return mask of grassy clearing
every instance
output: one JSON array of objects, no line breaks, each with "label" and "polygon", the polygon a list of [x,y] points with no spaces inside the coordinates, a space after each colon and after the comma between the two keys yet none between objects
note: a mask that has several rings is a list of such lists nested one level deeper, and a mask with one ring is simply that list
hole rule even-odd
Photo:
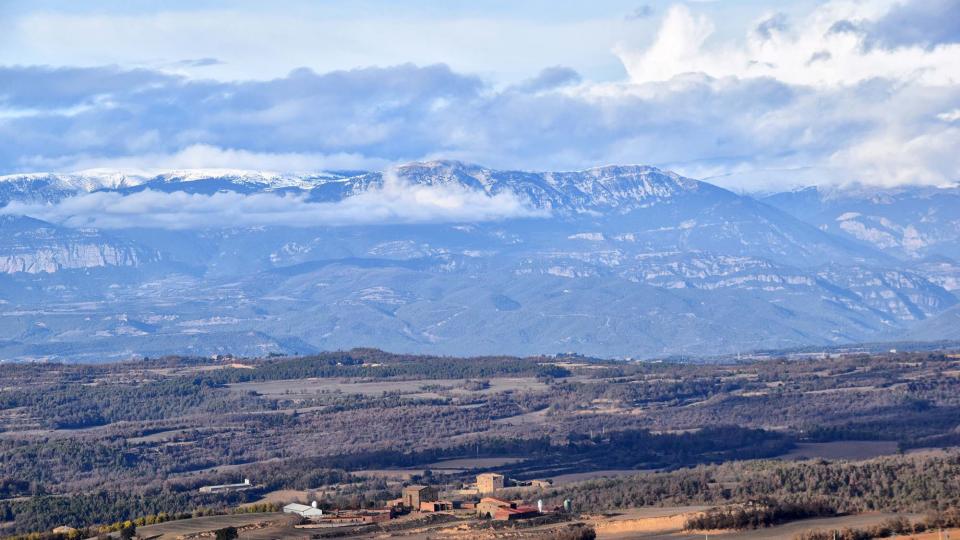
[{"label": "grassy clearing", "polygon": [[610,470],[604,470],[592,471],[559,475],[551,477],[555,485],[560,485],[579,482],[601,478],[613,478],[623,476],[628,476],[638,474],[645,471],[630,469],[612,469]]},{"label": "grassy clearing", "polygon": [[145,444],[171,441],[179,436],[196,431],[196,428],[187,428],[185,429],[177,429],[161,431],[148,435],[137,437],[128,438],[127,441],[130,444]]},{"label": "grassy clearing", "polygon": [[781,458],[783,459],[793,460],[806,459],[851,460],[864,460],[887,455],[895,455],[898,450],[898,444],[894,441],[837,441],[821,443],[798,443],[795,449]]},{"label": "grassy clearing", "polygon": [[[390,380],[357,382],[349,379],[337,378],[312,378],[297,380],[260,381],[231,384],[230,388],[238,392],[255,392],[263,396],[275,398],[314,394],[326,392],[338,392],[371,396],[378,396],[384,393],[423,394],[424,387],[446,387],[451,393],[459,395],[482,395],[510,391],[546,390],[547,386],[533,377],[518,377],[514,378],[498,378],[490,379],[488,388],[476,391],[467,390],[461,387],[464,381],[452,379]],[[433,391],[429,391],[429,396],[439,396]]]},{"label": "grassy clearing", "polygon": [[539,425],[543,424],[547,422],[547,415],[548,409],[543,409],[541,410],[504,418],[493,420],[493,423],[504,425],[518,426]]},{"label": "grassy clearing", "polygon": [[491,458],[466,458],[446,460],[436,462],[428,464],[427,467],[438,470],[457,469],[474,469],[498,467],[523,462],[527,458],[517,457],[493,457]]}]

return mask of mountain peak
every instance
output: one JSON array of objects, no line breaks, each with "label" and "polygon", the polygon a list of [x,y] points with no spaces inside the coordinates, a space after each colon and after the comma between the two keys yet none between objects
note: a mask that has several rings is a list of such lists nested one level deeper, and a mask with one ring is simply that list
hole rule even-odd
[{"label": "mountain peak", "polygon": [[596,166],[573,172],[577,172],[601,174],[635,174],[651,172],[665,174],[673,174],[653,166],[637,164],[605,164],[607,165]]},{"label": "mountain peak", "polygon": [[399,166],[398,169],[409,169],[418,168],[436,170],[483,170],[486,168],[478,164],[471,163],[450,159],[437,159],[433,160],[408,162]]},{"label": "mountain peak", "polygon": [[[654,204],[679,196],[706,191],[707,184],[650,166],[638,165],[605,165],[577,171],[551,172],[536,172],[516,170],[498,170],[451,160],[410,163],[397,168],[397,174],[410,183],[428,185],[459,185],[469,189],[481,190],[489,194],[512,192],[526,199],[534,206],[554,211],[578,213],[596,213],[615,209],[619,213]],[[716,193],[728,193],[720,188],[709,186]]]}]

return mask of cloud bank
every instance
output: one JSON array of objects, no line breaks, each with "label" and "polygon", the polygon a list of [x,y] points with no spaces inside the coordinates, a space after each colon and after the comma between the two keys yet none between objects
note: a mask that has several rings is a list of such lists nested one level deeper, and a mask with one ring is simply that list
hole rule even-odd
[{"label": "cloud bank", "polygon": [[376,67],[319,73],[304,68],[270,80],[224,81],[193,78],[164,71],[115,67],[0,66],[0,172],[101,167],[228,167],[295,171],[337,168],[379,169],[389,163],[436,158],[462,159],[496,167],[546,170],[579,169],[606,163],[647,163],[736,188],[783,188],[793,183],[942,184],[960,181],[960,122],[960,33],[955,0],[833,0],[800,14],[773,10],[756,19],[739,39],[720,32],[705,3],[642,11],[644,21],[660,26],[648,46],[622,44],[614,49],[630,78],[619,82],[592,82],[570,67],[552,66],[511,85],[499,86],[476,75],[458,72],[443,64]]},{"label": "cloud bank", "polygon": [[[710,41],[716,29],[715,22],[683,5],[673,6],[665,16],[654,43],[648,48],[641,50],[620,49],[618,53],[634,83],[661,81],[690,72],[702,73],[717,78],[729,77],[750,78],[768,77],[789,84],[819,87],[855,84],[878,78],[933,85],[954,85],[960,82],[960,30],[956,21],[960,14],[956,0],[913,0],[884,9],[885,1],[829,1],[801,20],[791,21],[784,13],[774,12],[759,19],[744,39],[730,42]],[[933,28],[936,22],[943,28]]]},{"label": "cloud bank", "polygon": [[14,202],[0,209],[1,214],[24,215],[70,227],[112,229],[137,227],[171,229],[195,229],[264,226],[306,227],[496,221],[505,219],[547,217],[547,212],[534,208],[510,191],[491,195],[454,185],[430,186],[410,184],[389,173],[384,176],[384,186],[334,203],[309,202],[303,197],[290,195],[260,194],[247,195],[231,192],[220,192],[210,195],[177,192],[169,193],[148,190],[131,194],[111,192],[93,192],[72,197],[55,204],[37,204]]},{"label": "cloud bank", "polygon": [[235,169],[295,172],[306,172],[346,170],[381,170],[391,164],[385,159],[344,152],[329,154],[306,152],[257,152],[239,149],[229,149],[198,143],[170,153],[154,152],[109,157],[97,156],[72,156],[56,159],[43,159],[39,161],[49,168],[59,169],[67,166],[70,170],[111,169],[122,171],[147,171],[160,172],[175,169]]}]

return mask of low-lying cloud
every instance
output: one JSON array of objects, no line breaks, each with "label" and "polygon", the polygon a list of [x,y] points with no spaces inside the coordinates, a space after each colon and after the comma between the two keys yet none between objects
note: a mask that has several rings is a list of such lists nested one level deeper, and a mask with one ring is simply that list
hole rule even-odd
[{"label": "low-lying cloud", "polygon": [[170,193],[150,190],[129,194],[114,192],[97,192],[78,195],[54,204],[36,204],[13,202],[0,210],[1,214],[22,215],[74,228],[92,227],[106,229],[140,228],[191,229],[269,226],[312,227],[363,225],[484,222],[516,218],[547,217],[547,212],[535,208],[512,192],[503,192],[492,195],[454,185],[427,186],[410,184],[391,175],[385,175],[384,187],[364,192],[337,202],[309,202],[305,196],[281,195],[268,193],[246,194],[223,192],[212,194],[193,194],[180,191]]}]

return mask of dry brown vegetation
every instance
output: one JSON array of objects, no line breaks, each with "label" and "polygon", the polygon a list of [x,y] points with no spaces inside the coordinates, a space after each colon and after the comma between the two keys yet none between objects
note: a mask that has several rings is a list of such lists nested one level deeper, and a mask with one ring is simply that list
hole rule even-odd
[{"label": "dry brown vegetation", "polygon": [[[220,506],[249,501],[202,500],[193,495],[198,485],[252,476],[268,491],[280,489],[319,489],[332,484],[346,486],[339,493],[372,504],[395,491],[400,481],[420,480],[431,471],[438,481],[468,468],[494,467],[492,459],[528,457],[524,462],[497,464],[519,478],[592,474],[601,471],[676,467],[728,459],[774,456],[860,459],[907,449],[960,445],[960,379],[950,375],[960,370],[960,359],[939,353],[869,355],[802,361],[769,361],[726,366],[506,357],[464,359],[393,355],[367,349],[296,359],[276,358],[241,361],[177,358],[95,366],[51,365],[1,365],[0,373],[0,497],[9,499],[73,494],[79,509],[92,492],[136,493],[138,504],[109,503],[118,519],[130,512],[154,513],[161,501],[187,511],[194,505]],[[0,519],[20,531],[55,519],[26,519],[33,511],[16,501],[0,503]],[[359,483],[349,474],[374,469],[407,470],[397,479],[377,477]],[[318,474],[295,474],[298,464]],[[454,459],[458,466],[436,463]],[[21,485],[5,479],[28,479]]]}]

